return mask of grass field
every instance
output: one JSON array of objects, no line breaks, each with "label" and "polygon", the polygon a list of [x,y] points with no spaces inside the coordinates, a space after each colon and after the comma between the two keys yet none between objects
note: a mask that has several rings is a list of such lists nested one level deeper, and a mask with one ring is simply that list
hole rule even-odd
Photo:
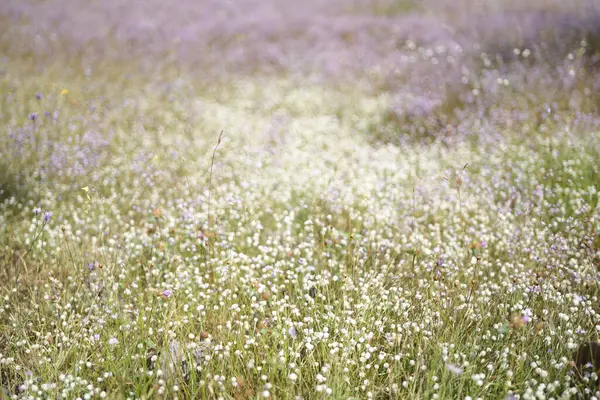
[{"label": "grass field", "polygon": [[580,345],[600,339],[600,5],[590,1],[553,1],[339,0],[302,2],[270,0],[137,1],[3,0],[0,11],[0,398],[64,399],[519,399],[600,398],[600,361],[583,364],[575,354]]}]

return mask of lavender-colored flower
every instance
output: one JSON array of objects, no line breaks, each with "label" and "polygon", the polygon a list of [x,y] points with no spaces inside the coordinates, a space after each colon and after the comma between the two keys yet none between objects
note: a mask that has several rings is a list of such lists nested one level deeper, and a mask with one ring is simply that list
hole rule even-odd
[{"label": "lavender-colored flower", "polygon": [[289,336],[294,339],[297,337],[297,333],[295,327],[293,327],[293,326],[289,328],[288,331]]},{"label": "lavender-colored flower", "polygon": [[119,342],[117,338],[113,337],[112,337],[108,340],[108,344],[113,346],[118,344]]},{"label": "lavender-colored flower", "polygon": [[172,294],[173,293],[172,290],[166,289],[162,291],[160,295],[164,297],[165,298],[169,298]]},{"label": "lavender-colored flower", "polygon": [[42,98],[42,94],[38,92],[35,96],[37,100],[41,100]]},{"label": "lavender-colored flower", "polygon": [[94,270],[95,268],[95,262],[89,262],[87,266],[90,271]]},{"label": "lavender-colored flower", "polygon": [[34,216],[35,214],[36,216],[40,214],[41,212],[41,208],[37,207],[33,209]]},{"label": "lavender-colored flower", "polygon": [[46,211],[43,215],[43,219],[45,223],[49,223],[51,219],[52,215],[52,212],[48,211]]},{"label": "lavender-colored flower", "polygon": [[30,116],[28,118],[33,121],[37,120],[38,116],[39,115],[35,112],[32,113],[28,115]]},{"label": "lavender-colored flower", "polygon": [[456,375],[461,375],[464,369],[457,365],[449,363],[448,362],[445,366],[448,371]]}]

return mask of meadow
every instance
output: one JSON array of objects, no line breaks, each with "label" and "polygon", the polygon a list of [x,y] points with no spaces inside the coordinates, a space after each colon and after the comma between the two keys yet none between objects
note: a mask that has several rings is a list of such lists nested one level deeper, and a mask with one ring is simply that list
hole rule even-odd
[{"label": "meadow", "polygon": [[578,357],[580,346],[600,340],[600,4],[592,0],[483,0],[205,0],[159,1],[0,0],[0,399],[600,399],[600,361]]}]

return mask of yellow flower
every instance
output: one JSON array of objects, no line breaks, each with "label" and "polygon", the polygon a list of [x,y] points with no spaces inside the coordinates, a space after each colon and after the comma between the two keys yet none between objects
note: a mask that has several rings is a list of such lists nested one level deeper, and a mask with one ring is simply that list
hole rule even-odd
[{"label": "yellow flower", "polygon": [[69,93],[69,90],[67,89],[62,89],[60,93],[61,95],[65,95]]}]

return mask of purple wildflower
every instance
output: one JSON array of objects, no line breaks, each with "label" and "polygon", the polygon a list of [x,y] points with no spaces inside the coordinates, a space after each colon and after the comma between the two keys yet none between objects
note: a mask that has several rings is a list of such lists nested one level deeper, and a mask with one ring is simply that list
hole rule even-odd
[{"label": "purple wildflower", "polygon": [[38,115],[36,112],[32,112],[34,113],[29,114],[29,117],[28,118],[33,121],[35,121],[37,119]]},{"label": "purple wildflower", "polygon": [[456,375],[461,375],[464,369],[457,365],[449,363],[446,364],[446,369],[450,372]]},{"label": "purple wildflower", "polygon": [[289,328],[288,331],[289,336],[294,339],[297,337],[297,333],[295,327],[293,327],[293,326]]},{"label": "purple wildflower", "polygon": [[45,223],[49,223],[51,219],[52,213],[53,212],[47,211],[43,214],[43,219]]},{"label": "purple wildflower", "polygon": [[42,94],[38,92],[35,96],[37,100],[41,100],[42,98]]}]

